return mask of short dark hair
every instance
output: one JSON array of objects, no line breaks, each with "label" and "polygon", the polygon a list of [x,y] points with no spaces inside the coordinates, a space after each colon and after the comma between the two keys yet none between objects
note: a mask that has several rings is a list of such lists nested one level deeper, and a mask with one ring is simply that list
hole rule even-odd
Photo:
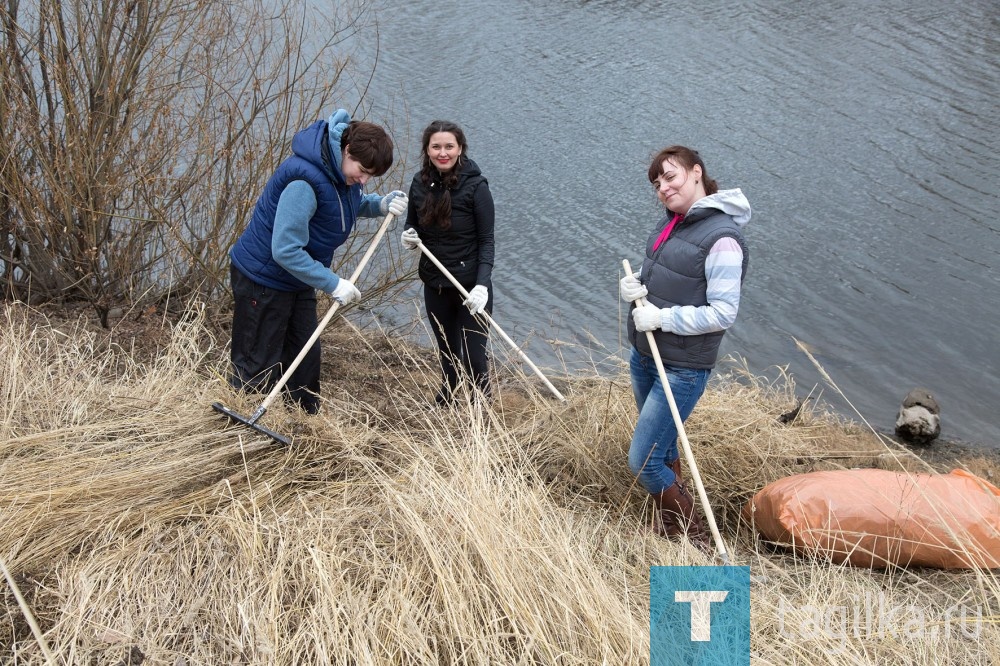
[{"label": "short dark hair", "polygon": [[386,173],[392,165],[393,159],[393,142],[383,128],[375,124],[364,121],[351,121],[341,136],[341,151],[347,150],[349,146],[351,156],[376,178]]}]

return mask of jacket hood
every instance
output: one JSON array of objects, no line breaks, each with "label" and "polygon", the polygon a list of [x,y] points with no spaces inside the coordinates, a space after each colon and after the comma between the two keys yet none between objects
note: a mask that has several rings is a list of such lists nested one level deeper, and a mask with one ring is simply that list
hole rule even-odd
[{"label": "jacket hood", "polygon": [[327,151],[326,138],[326,123],[320,119],[309,126],[296,132],[292,139],[291,148],[293,154],[313,164],[327,172],[333,177],[343,181],[339,168],[335,167],[325,155]]},{"label": "jacket hood", "polygon": [[338,175],[342,173],[341,157],[342,153],[341,148],[341,140],[343,133],[347,128],[351,120],[350,114],[345,109],[339,109],[331,115],[327,121],[328,131],[328,138],[331,158],[336,171]]},{"label": "jacket hood", "polygon": [[[328,174],[331,180],[340,187],[345,187],[346,183],[340,163],[341,152],[339,146],[340,137],[347,125],[342,122],[335,132],[335,127],[322,120],[318,120],[309,126],[297,132],[293,137],[291,146],[293,154],[319,167]],[[334,114],[331,119],[338,115]]]},{"label": "jacket hood", "polygon": [[466,158],[461,168],[459,176],[459,182],[467,178],[481,175],[482,173],[477,164],[470,158]]},{"label": "jacket hood", "polygon": [[704,208],[711,208],[719,210],[731,216],[736,224],[740,227],[744,226],[751,220],[751,206],[739,187],[734,189],[722,190],[712,195],[707,196],[695,202],[688,211],[687,216],[696,210]]}]

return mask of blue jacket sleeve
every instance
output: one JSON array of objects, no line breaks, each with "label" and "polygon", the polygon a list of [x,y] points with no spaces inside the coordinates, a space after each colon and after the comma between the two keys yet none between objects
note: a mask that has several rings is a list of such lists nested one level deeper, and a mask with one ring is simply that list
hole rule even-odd
[{"label": "blue jacket sleeve", "polygon": [[293,276],[316,289],[331,293],[336,289],[339,277],[320,262],[312,258],[304,249],[309,241],[309,222],[317,210],[316,194],[307,182],[297,179],[287,185],[280,196],[275,216],[274,228],[272,236],[272,254],[276,262]]},{"label": "blue jacket sleeve", "polygon": [[380,206],[383,196],[376,193],[371,193],[363,196],[358,212],[358,217],[379,217],[382,215]]}]

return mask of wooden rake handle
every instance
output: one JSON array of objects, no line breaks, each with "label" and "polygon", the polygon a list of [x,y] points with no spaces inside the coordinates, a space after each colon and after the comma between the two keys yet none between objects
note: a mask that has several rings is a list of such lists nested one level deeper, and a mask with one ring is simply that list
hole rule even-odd
[{"label": "wooden rake handle", "polygon": [[[560,401],[565,402],[565,398],[552,384],[542,372],[499,326],[488,313],[484,311],[475,316],[482,316],[506,342],[518,353],[522,360],[526,362],[547,387]],[[469,296],[467,291],[457,280],[439,261],[423,243],[418,241],[418,246],[423,253],[459,291],[466,300]]]}]

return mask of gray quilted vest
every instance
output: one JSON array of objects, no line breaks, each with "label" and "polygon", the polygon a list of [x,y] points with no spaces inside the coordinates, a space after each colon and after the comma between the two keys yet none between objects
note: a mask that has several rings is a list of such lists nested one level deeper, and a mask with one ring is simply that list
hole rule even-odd
[{"label": "gray quilted vest", "polygon": [[[663,228],[673,216],[668,216],[647,239],[646,254],[640,273],[640,280],[648,289],[647,299],[650,304],[663,308],[678,305],[704,306],[708,304],[706,294],[705,261],[711,247],[722,237],[732,237],[740,244],[743,254],[741,281],[746,278],[749,256],[748,247],[739,227],[731,216],[713,208],[697,209],[676,226],[667,241],[654,251],[653,247]],[[681,367],[698,368],[714,368],[725,330],[700,335],[684,336],[656,330],[654,336],[660,356],[665,364]],[[630,308],[627,324],[629,340],[644,356],[652,356],[647,336],[635,330]]]}]

